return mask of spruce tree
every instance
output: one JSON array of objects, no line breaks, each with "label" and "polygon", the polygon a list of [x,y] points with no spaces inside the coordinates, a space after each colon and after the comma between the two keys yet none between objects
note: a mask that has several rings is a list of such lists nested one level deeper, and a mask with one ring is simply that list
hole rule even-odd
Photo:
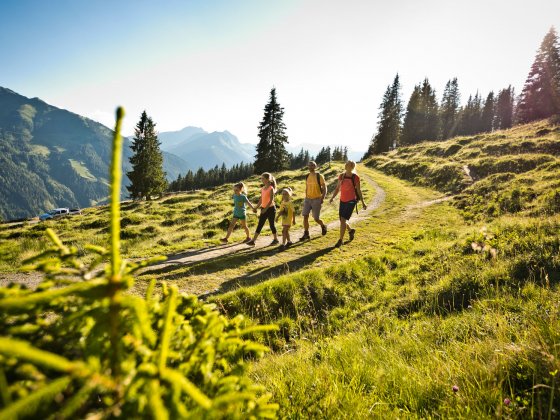
[{"label": "spruce tree", "polygon": [[439,108],[435,91],[431,86],[427,78],[426,78],[422,85],[421,94],[423,110],[423,117],[422,136],[423,140],[434,140],[438,138],[440,129],[439,128]]},{"label": "spruce tree", "polygon": [[403,127],[401,141],[402,144],[414,144],[424,140],[434,140],[438,138],[439,134],[439,123],[438,106],[435,91],[431,86],[427,78],[419,85],[415,86],[408,104]]},{"label": "spruce tree", "polygon": [[491,132],[494,128],[495,111],[496,107],[495,106],[494,93],[491,91],[488,95],[483,107],[481,117],[481,124],[480,128],[482,132]]},{"label": "spruce tree", "polygon": [[402,114],[402,102],[400,98],[400,83],[398,73],[394,79],[393,83],[387,87],[386,91],[383,97],[378,116],[378,127],[377,132],[372,139],[369,148],[364,157],[387,152],[396,146],[400,135]]},{"label": "spruce tree", "polygon": [[496,103],[495,126],[496,129],[506,129],[511,127],[513,122],[514,91],[511,85],[506,89],[502,89],[499,93]]},{"label": "spruce tree", "polygon": [[560,49],[558,41],[558,37],[553,26],[543,40],[532,65],[524,86],[518,106],[517,111],[517,120],[522,123],[549,117],[555,114],[560,114]]},{"label": "spruce tree", "polygon": [[422,123],[421,98],[421,87],[417,84],[412,92],[407,106],[400,140],[400,144],[407,145],[418,143],[421,139],[419,135],[419,130]]},{"label": "spruce tree", "polygon": [[451,138],[457,133],[458,125],[458,114],[460,106],[460,95],[457,78],[455,78],[447,82],[444,90],[440,110],[440,123],[441,125],[440,138],[445,139]]},{"label": "spruce tree", "polygon": [[482,109],[481,98],[478,91],[475,96],[470,95],[467,102],[466,106],[461,109],[459,119],[459,126],[457,134],[460,135],[472,135],[481,132],[481,125]]},{"label": "spruce tree", "polygon": [[155,124],[144,110],[135,129],[135,135],[133,139],[131,147],[133,154],[129,160],[132,166],[132,171],[126,173],[132,184],[127,186],[130,196],[133,200],[145,198],[149,200],[154,196],[161,196],[167,187],[167,183],[163,169],[163,156],[160,148],[160,144],[155,129]]},{"label": "spruce tree", "polygon": [[254,168],[256,173],[271,171],[280,171],[289,168],[289,157],[285,147],[288,142],[288,138],[285,132],[286,128],[283,120],[284,110],[277,101],[276,94],[276,89],[272,88],[270,94],[269,102],[265,105],[263,119],[258,127],[259,131],[259,142],[256,149],[257,153],[255,157]]}]

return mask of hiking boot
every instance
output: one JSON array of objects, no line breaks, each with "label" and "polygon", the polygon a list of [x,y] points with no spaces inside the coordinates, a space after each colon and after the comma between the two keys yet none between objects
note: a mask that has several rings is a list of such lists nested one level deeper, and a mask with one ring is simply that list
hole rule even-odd
[{"label": "hiking boot", "polygon": [[255,246],[255,244],[254,240],[250,240],[246,242],[245,241],[246,245],[251,246]]},{"label": "hiking boot", "polygon": [[286,248],[292,246],[293,244],[293,242],[289,241],[285,244],[285,246]]},{"label": "hiking boot", "polygon": [[271,246],[274,245],[278,244],[280,242],[276,239],[274,239],[270,244]]},{"label": "hiking boot", "polygon": [[249,238],[245,238],[242,242],[243,243],[247,243],[252,240],[250,239],[252,238],[247,237]]},{"label": "hiking boot", "polygon": [[339,239],[335,245],[335,248],[339,248],[341,247],[343,243],[341,239]]},{"label": "hiking boot", "polygon": [[228,242],[228,239],[226,238],[222,238],[221,237],[220,242],[224,243],[224,244]]},{"label": "hiking boot", "polygon": [[283,244],[279,246],[278,249],[280,251],[284,251],[286,249],[286,245]]},{"label": "hiking boot", "polygon": [[323,236],[327,234],[327,226],[323,224],[321,227],[321,231],[322,235]]},{"label": "hiking boot", "polygon": [[349,229],[348,233],[349,235],[349,239],[351,242],[354,238],[356,229]]},{"label": "hiking boot", "polygon": [[305,231],[303,235],[299,240],[302,241],[306,240],[310,240],[310,236],[308,231]]}]

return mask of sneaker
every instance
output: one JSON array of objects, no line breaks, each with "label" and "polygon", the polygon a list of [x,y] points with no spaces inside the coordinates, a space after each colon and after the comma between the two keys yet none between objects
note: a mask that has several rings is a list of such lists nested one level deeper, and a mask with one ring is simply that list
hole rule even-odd
[{"label": "sneaker", "polygon": [[243,243],[247,243],[252,240],[251,239],[251,238],[246,238],[241,242]]},{"label": "sneaker", "polygon": [[282,251],[286,249],[286,245],[283,244],[279,246],[278,249],[280,251]]},{"label": "sneaker", "polygon": [[323,236],[327,234],[327,227],[326,225],[322,225],[321,227],[321,231]]},{"label": "sneaker", "polygon": [[255,246],[255,244],[254,240],[250,240],[246,242],[245,241],[246,245],[251,246]]},{"label": "sneaker", "polygon": [[276,239],[274,239],[270,244],[271,246],[274,245],[278,244],[280,242]]},{"label": "sneaker", "polygon": [[349,229],[348,233],[349,235],[349,239],[351,242],[354,238],[355,233],[356,229]]},{"label": "sneaker", "polygon": [[310,236],[308,231],[305,231],[303,235],[299,240],[302,241],[306,240],[310,240]]},{"label": "sneaker", "polygon": [[286,248],[292,246],[293,244],[293,242],[289,241],[288,241],[285,246]]},{"label": "sneaker", "polygon": [[335,245],[335,248],[339,248],[341,247],[343,242],[342,241],[340,238]]},{"label": "sneaker", "polygon": [[228,241],[228,239],[226,238],[222,238],[221,237],[220,242],[225,243],[229,242]]}]

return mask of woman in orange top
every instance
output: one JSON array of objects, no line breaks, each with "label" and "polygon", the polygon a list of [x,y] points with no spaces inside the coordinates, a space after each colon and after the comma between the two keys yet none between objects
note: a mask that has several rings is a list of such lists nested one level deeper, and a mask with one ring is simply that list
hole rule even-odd
[{"label": "woman in orange top", "polygon": [[276,209],[274,199],[277,185],[275,178],[270,173],[266,172],[261,175],[261,181],[263,184],[259,201],[253,210],[256,214],[258,208],[261,208],[258,224],[253,238],[249,241],[245,243],[250,246],[254,246],[257,239],[266,221],[268,220],[270,228],[273,234],[274,238],[270,245],[274,245],[279,243],[275,226],[275,221]]},{"label": "woman in orange top", "polygon": [[339,176],[337,185],[330,200],[330,204],[339,192],[341,193],[340,198],[339,212],[340,224],[340,238],[334,247],[339,247],[342,245],[345,232],[348,230],[349,238],[350,241],[354,239],[355,229],[351,228],[348,222],[357,204],[358,199],[360,199],[365,210],[367,207],[363,199],[360,187],[360,178],[355,172],[356,162],[348,160],[345,166],[345,172]]}]

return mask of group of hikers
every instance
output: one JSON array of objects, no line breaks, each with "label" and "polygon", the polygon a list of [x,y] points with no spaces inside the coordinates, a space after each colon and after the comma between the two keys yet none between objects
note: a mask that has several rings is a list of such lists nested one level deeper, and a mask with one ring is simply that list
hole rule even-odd
[{"label": "group of hikers", "polygon": [[[281,190],[282,200],[277,212],[274,197],[277,191],[277,182],[272,174],[266,172],[261,175],[262,186],[259,202],[255,206],[247,197],[247,189],[243,182],[236,183],[233,188],[233,215],[226,236],[220,240],[226,244],[238,221],[246,232],[246,238],[243,242],[250,246],[255,246],[255,242],[259,235],[267,220],[273,235],[273,240],[270,245],[279,244],[275,223],[282,216],[282,239],[281,250],[293,245],[290,235],[290,227],[295,224],[295,210],[291,199],[293,192],[291,188],[286,187]],[[360,187],[360,179],[355,170],[356,163],[350,160],[345,163],[345,171],[338,176],[338,181],[329,202],[331,203],[340,192],[339,216],[340,220],[340,237],[334,247],[340,247],[343,243],[344,236],[347,231],[350,240],[354,239],[356,229],[350,227],[348,222],[354,210],[360,200],[365,210],[367,208]],[[309,214],[321,228],[322,235],[327,235],[327,227],[320,217],[322,205],[327,195],[327,189],[324,176],[316,171],[317,163],[311,160],[308,164],[309,173],[306,178],[306,189],[302,212],[304,232],[299,241],[310,240],[309,227]],[[246,209],[248,205],[254,213],[261,209],[256,230],[252,238],[246,222]]]}]

